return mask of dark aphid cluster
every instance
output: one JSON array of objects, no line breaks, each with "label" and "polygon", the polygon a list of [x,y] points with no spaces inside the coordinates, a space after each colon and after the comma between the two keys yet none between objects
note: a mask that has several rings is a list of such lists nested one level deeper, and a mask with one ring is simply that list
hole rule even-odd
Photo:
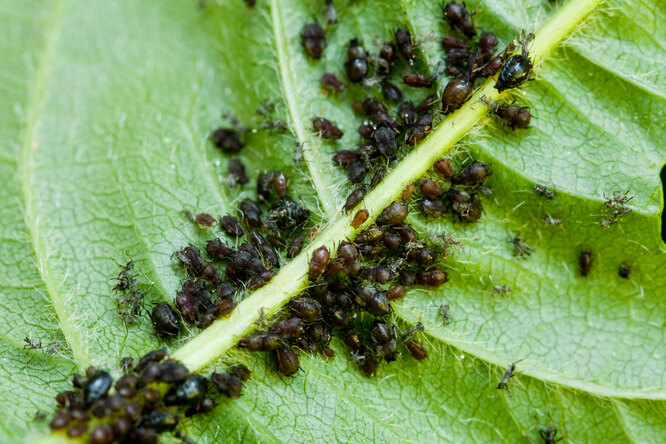
[{"label": "dark aphid cluster", "polygon": [[138,274],[134,274],[134,262],[130,259],[124,266],[120,265],[121,270],[116,278],[117,284],[113,287],[113,291],[121,293],[122,297],[116,299],[117,307],[117,312],[126,324],[131,324],[135,323],[137,318],[141,316],[146,310],[144,302],[145,292],[142,292],[137,286],[138,282],[137,280]]},{"label": "dark aphid cluster", "polygon": [[390,320],[391,302],[404,297],[406,288],[417,285],[437,288],[448,280],[448,274],[440,267],[448,245],[420,239],[416,231],[404,222],[409,212],[408,205],[403,202],[394,202],[382,211],[374,225],[359,233],[353,243],[342,241],[335,252],[322,245],[312,251],[308,266],[309,288],[288,304],[288,312],[269,329],[253,333],[239,341],[239,346],[251,351],[272,352],[278,372],[287,375],[295,374],[299,367],[298,350],[310,353],[320,353],[329,358],[334,357],[329,345],[332,335],[339,335],[351,350],[351,355],[366,375],[374,375],[382,359],[389,362],[397,358],[401,343],[413,359],[421,360],[427,358],[427,351],[418,338],[424,327],[419,324],[402,335],[396,334],[396,328]]},{"label": "dark aphid cluster", "polygon": [[632,210],[626,205],[634,198],[628,195],[629,190],[622,192],[614,192],[611,197],[604,196],[606,199],[604,203],[609,216],[600,222],[601,227],[608,227],[616,223],[623,216],[632,212]]},{"label": "dark aphid cluster", "polygon": [[153,350],[141,358],[133,368],[131,358],[123,358],[123,376],[114,381],[109,372],[89,367],[84,375],[75,374],[72,380],[73,389],[57,393],[56,400],[59,406],[50,423],[51,430],[64,430],[68,437],[82,439],[93,444],[122,443],[141,443],[150,444],[159,442],[161,433],[173,433],[175,437],[187,438],[178,428],[181,418],[210,412],[216,405],[212,387],[216,386],[221,394],[230,398],[239,397],[243,383],[250,377],[250,371],[244,365],[236,365],[227,373],[213,373],[210,379],[198,374],[191,374],[182,363],[167,358],[166,350]]}]

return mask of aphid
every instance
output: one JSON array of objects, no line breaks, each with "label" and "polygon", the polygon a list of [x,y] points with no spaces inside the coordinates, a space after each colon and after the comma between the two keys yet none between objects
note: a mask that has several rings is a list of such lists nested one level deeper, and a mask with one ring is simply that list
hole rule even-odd
[{"label": "aphid", "polygon": [[201,226],[214,227],[217,223],[216,219],[214,217],[207,213],[200,213],[195,216],[194,217],[194,222]]},{"label": "aphid", "polygon": [[288,188],[288,180],[284,173],[280,170],[276,170],[273,175],[272,180],[272,185],[274,190],[279,198],[283,198],[287,194]]},{"label": "aphid", "polygon": [[447,303],[447,305],[442,305],[439,307],[438,314],[442,319],[442,324],[445,326],[449,324],[454,320],[452,315],[450,313],[450,307]]},{"label": "aphid", "polygon": [[488,164],[484,164],[474,160],[474,162],[465,167],[458,173],[451,178],[452,185],[464,185],[471,186],[480,184],[488,177],[489,173]]},{"label": "aphid", "polygon": [[402,222],[406,218],[409,213],[409,208],[407,204],[403,202],[394,202],[384,209],[381,213],[377,218],[376,222],[378,226],[390,225],[394,225]]},{"label": "aphid", "polygon": [[619,269],[618,272],[619,276],[624,279],[629,279],[630,275],[631,275],[632,269],[631,265],[627,264],[622,264]]},{"label": "aphid", "polygon": [[250,199],[247,198],[242,200],[240,206],[240,210],[245,220],[250,226],[257,227],[261,227],[263,224],[261,217],[262,210],[257,203]]},{"label": "aphid", "polygon": [[506,285],[498,286],[500,285],[494,285],[492,291],[494,293],[500,295],[498,296],[503,296],[508,293],[512,291],[512,289]]},{"label": "aphid", "polygon": [[204,329],[211,325],[214,321],[222,317],[228,316],[233,310],[234,306],[233,301],[227,299],[223,299],[215,302],[209,309],[204,312],[198,322],[197,327],[201,329]]},{"label": "aphid", "polygon": [[182,250],[174,253],[177,259],[184,265],[196,276],[201,276],[203,272],[204,264],[201,257],[201,253],[199,249],[191,245]]},{"label": "aphid", "polygon": [[114,438],[114,433],[112,427],[108,425],[100,425],[91,431],[89,439],[91,444],[106,444],[112,442]]},{"label": "aphid", "polygon": [[211,264],[206,264],[203,268],[202,273],[202,277],[209,282],[214,285],[220,282],[219,272],[216,267]]},{"label": "aphid", "polygon": [[467,49],[461,48],[454,48],[449,50],[447,56],[446,61],[448,65],[460,65],[469,60],[471,53]]},{"label": "aphid", "polygon": [[164,359],[167,356],[166,349],[158,349],[150,352],[140,358],[137,364],[134,369],[135,372],[140,373],[143,369],[145,367],[150,363],[156,362],[158,363]]},{"label": "aphid", "polygon": [[206,250],[207,254],[211,259],[215,259],[220,260],[226,259],[232,256],[235,251],[229,247],[223,242],[217,238],[207,242]]},{"label": "aphid", "polygon": [[516,364],[523,360],[512,362],[509,366],[505,371],[499,383],[498,384],[497,389],[499,390],[503,389],[507,391],[510,397],[512,396],[510,391],[508,385],[510,379],[515,376]]},{"label": "aphid", "polygon": [[291,259],[295,257],[299,254],[303,247],[304,241],[304,235],[297,235],[292,239],[287,248],[286,257]]},{"label": "aphid", "polygon": [[236,159],[230,159],[228,165],[229,176],[228,181],[229,186],[243,185],[249,182],[249,179],[246,172],[245,167],[240,160]]},{"label": "aphid", "polygon": [[382,292],[377,290],[373,287],[370,286],[366,287],[357,287],[355,293],[360,303],[364,306],[365,310],[374,316],[384,316],[390,313],[391,308],[389,298]]},{"label": "aphid", "polygon": [[404,341],[405,345],[412,357],[416,360],[422,360],[427,358],[428,354],[427,350],[419,343],[416,340],[411,339]]},{"label": "aphid", "polygon": [[421,247],[412,249],[407,253],[406,259],[409,263],[417,265],[423,268],[427,267],[432,264],[437,260],[437,256],[436,252],[432,249],[427,247]]},{"label": "aphid", "polygon": [[406,136],[406,139],[408,143],[415,145],[421,141],[430,131],[432,124],[433,118],[432,114],[428,113],[419,117],[413,126],[409,130]]},{"label": "aphid", "polygon": [[366,351],[362,358],[362,363],[361,368],[364,374],[369,377],[376,375],[378,364],[376,359],[374,355],[370,351]]},{"label": "aphid", "polygon": [[236,153],[242,149],[244,145],[239,135],[236,130],[229,128],[219,128],[212,133],[211,140],[215,146],[219,148],[226,153]]},{"label": "aphid", "polygon": [[189,293],[182,292],[178,292],[176,298],[175,302],[178,309],[185,320],[189,322],[195,322],[198,320],[199,314],[194,301],[192,297]]},{"label": "aphid", "polygon": [[370,183],[370,187],[371,189],[376,187],[383,179],[386,173],[386,168],[383,166],[379,166],[376,170],[371,179]]},{"label": "aphid", "polygon": [[210,293],[206,289],[204,285],[196,281],[191,280],[185,282],[182,287],[182,292],[187,293],[191,296],[194,303],[198,311],[202,312],[208,309],[212,306],[212,302]]},{"label": "aphid", "polygon": [[393,327],[386,323],[375,321],[371,330],[371,338],[376,346],[382,354],[387,362],[395,361],[395,354],[397,346]]},{"label": "aphid", "polygon": [[367,221],[369,214],[368,210],[364,209],[362,209],[357,212],[354,216],[351,223],[350,224],[352,227],[357,228]]},{"label": "aphid", "polygon": [[317,300],[307,297],[300,297],[293,300],[289,303],[289,308],[300,318],[306,322],[312,323],[321,318],[321,304]]},{"label": "aphid", "polygon": [[487,61],[492,55],[494,51],[497,44],[497,39],[493,32],[489,33],[484,32],[479,39],[478,44],[478,52],[477,57],[483,62]]},{"label": "aphid", "polygon": [[355,83],[358,83],[364,80],[368,72],[367,54],[361,44],[357,39],[352,39],[349,43],[348,49],[346,54],[345,69],[349,80]]},{"label": "aphid", "polygon": [[330,257],[329,250],[324,246],[322,246],[313,251],[311,259],[309,260],[308,275],[310,281],[314,281],[321,275],[329,261]]},{"label": "aphid", "polygon": [[356,243],[359,244],[374,243],[380,241],[384,233],[384,232],[381,228],[377,227],[370,227],[358,234],[355,240]]},{"label": "aphid", "polygon": [[374,266],[376,267],[371,267],[360,270],[361,277],[369,281],[377,283],[382,284],[386,283],[393,279],[393,273],[388,268],[380,266]]},{"label": "aphid", "polygon": [[417,274],[416,279],[416,283],[419,285],[431,287],[438,287],[444,283],[448,281],[448,274],[442,270],[436,269],[431,269]]},{"label": "aphid", "polygon": [[285,345],[282,345],[275,350],[275,359],[278,372],[288,376],[292,375],[296,373],[300,367],[298,355],[289,347]]},{"label": "aphid", "polygon": [[480,77],[489,77],[494,75],[500,71],[504,62],[503,57],[499,56],[491,58],[481,70],[479,74]]},{"label": "aphid", "polygon": [[306,325],[303,319],[296,317],[291,317],[293,318],[286,319],[278,323],[272,330],[277,335],[284,339],[290,339],[294,340],[302,337],[305,333],[305,329]]},{"label": "aphid", "polygon": [[474,37],[476,33],[471,16],[465,7],[465,6],[457,2],[448,2],[443,8],[443,16],[452,28],[457,28],[468,37]]},{"label": "aphid", "polygon": [[447,114],[456,110],[464,103],[471,92],[471,87],[469,78],[465,77],[456,77],[448,82],[442,94],[442,113]]},{"label": "aphid", "polygon": [[169,304],[165,302],[161,302],[155,305],[151,313],[151,320],[156,331],[159,335],[166,336],[172,336],[178,334],[181,324],[179,319]]},{"label": "aphid", "polygon": [[556,196],[556,192],[554,190],[550,190],[543,185],[537,184],[534,187],[533,191],[541,195],[547,199],[547,200],[551,200]]},{"label": "aphid", "polygon": [[579,268],[580,275],[586,277],[589,273],[593,264],[594,259],[591,252],[584,251],[580,253],[578,260]]},{"label": "aphid", "polygon": [[302,43],[307,53],[314,59],[320,59],[322,56],[323,50],[326,44],[324,29],[316,22],[305,25],[301,31]]},{"label": "aphid", "polygon": [[181,363],[177,361],[172,359],[168,359],[161,364],[160,367],[161,372],[159,380],[162,382],[166,382],[170,383],[175,382],[182,382],[189,376],[189,372],[187,368]]},{"label": "aphid", "polygon": [[398,234],[385,232],[382,238],[382,243],[388,250],[393,251],[400,249],[403,245],[402,238]]},{"label": "aphid", "polygon": [[470,45],[462,39],[454,36],[444,36],[441,41],[442,48],[446,51],[456,48],[463,49],[469,49]]},{"label": "aphid", "polygon": [[371,119],[378,128],[384,126],[388,127],[395,132],[400,132],[402,126],[398,120],[394,117],[385,112],[376,112],[371,115]]},{"label": "aphid", "polygon": [[420,183],[420,189],[421,193],[427,197],[435,199],[440,197],[443,195],[444,191],[440,185],[436,182],[432,180],[425,180]]},{"label": "aphid", "polygon": [[270,282],[274,278],[277,273],[271,270],[266,270],[253,276],[248,283],[248,290],[255,290],[264,286]]},{"label": "aphid", "polygon": [[268,351],[275,350],[282,342],[281,338],[277,335],[273,333],[254,333],[242,338],[237,345],[242,348],[246,348],[250,351]]},{"label": "aphid", "polygon": [[359,162],[355,162],[349,167],[348,174],[348,178],[351,183],[360,183],[364,180],[367,173],[367,168],[363,163]]},{"label": "aphid", "polygon": [[512,105],[508,106],[503,105],[496,108],[495,112],[502,120],[507,125],[514,129],[523,129],[528,127],[531,119],[530,107],[520,107]]},{"label": "aphid", "polygon": [[361,124],[358,128],[358,132],[363,138],[367,139],[371,139],[373,134],[374,134],[375,129],[373,125],[369,123],[363,123],[365,124]]},{"label": "aphid", "polygon": [[280,230],[290,231],[297,227],[305,225],[309,219],[310,211],[295,202],[290,196],[286,196],[280,200],[269,210],[269,220]]},{"label": "aphid", "polygon": [[403,101],[398,108],[398,117],[402,120],[404,124],[409,126],[414,124],[416,120],[417,116],[416,110],[414,104],[410,101]]},{"label": "aphid", "polygon": [[338,276],[344,269],[345,264],[343,259],[339,258],[336,258],[331,260],[325,270],[323,275],[325,280],[330,280],[333,278]]},{"label": "aphid", "polygon": [[230,398],[237,398],[241,395],[242,387],[242,383],[241,379],[236,376],[229,373],[218,373],[214,372],[211,376],[211,381],[218,389],[220,393]]},{"label": "aphid", "polygon": [[273,247],[268,243],[262,234],[257,231],[253,230],[250,234],[250,238],[252,243],[256,249],[263,259],[266,268],[270,268],[279,267],[279,257],[277,253]]},{"label": "aphid", "polygon": [[321,78],[320,82],[322,87],[323,88],[330,91],[335,91],[339,92],[344,90],[345,86],[343,82],[337,78],[336,74],[330,73],[324,73]]},{"label": "aphid", "polygon": [[[370,168],[367,165],[369,160],[376,157],[380,154],[379,150],[371,143],[364,143],[359,146],[356,151],[359,157],[359,162],[363,161],[367,168]],[[372,134],[373,138],[375,134],[374,128]]]},{"label": "aphid", "polygon": [[434,199],[427,199],[422,199],[419,203],[419,208],[424,214],[435,217],[439,217],[447,212],[447,208],[445,204],[440,200]]},{"label": "aphid", "polygon": [[406,224],[398,224],[393,227],[395,231],[403,240],[407,245],[416,241],[418,236],[415,230],[410,226]]},{"label": "aphid", "polygon": [[522,257],[531,255],[534,250],[533,248],[523,242],[523,240],[520,236],[516,236],[508,241],[513,244],[513,256],[518,256]]},{"label": "aphid", "polygon": [[412,195],[415,188],[415,184],[413,183],[409,183],[403,190],[401,194],[401,198],[404,202],[405,201],[409,200]]},{"label": "aphid", "polygon": [[463,220],[467,222],[474,222],[481,218],[482,212],[482,203],[472,195],[464,191],[452,187],[447,191],[446,195],[453,211]]},{"label": "aphid", "polygon": [[432,80],[422,74],[410,72],[403,76],[403,83],[408,86],[418,88],[428,88],[432,86]]},{"label": "aphid", "polygon": [[154,410],[143,416],[141,422],[141,426],[155,429],[159,432],[173,430],[177,425],[179,421],[179,416],[172,412],[167,410]]},{"label": "aphid", "polygon": [[395,32],[395,39],[396,45],[399,51],[409,64],[413,64],[415,46],[411,35],[409,31],[405,29],[398,27]]},{"label": "aphid", "polygon": [[336,140],[341,138],[344,133],[332,122],[322,117],[318,117],[313,119],[313,130],[318,133],[325,139],[330,140]]},{"label": "aphid", "polygon": [[377,129],[373,135],[373,141],[374,145],[379,151],[383,155],[389,160],[392,160],[396,158],[397,150],[397,144],[395,134],[393,130],[386,126],[382,126]]},{"label": "aphid", "polygon": [[444,158],[439,158],[435,163],[434,167],[436,172],[446,179],[450,178],[454,175],[454,171],[449,160]]},{"label": "aphid", "polygon": [[244,235],[244,231],[240,222],[236,217],[229,215],[225,215],[220,220],[220,226],[223,231],[231,237],[238,238]]},{"label": "aphid", "polygon": [[338,248],[337,253],[338,258],[340,258],[344,260],[346,274],[350,277],[354,277],[357,275],[361,265],[358,255],[358,251],[356,247],[352,244],[343,240]]},{"label": "aphid", "polygon": [[544,428],[540,428],[539,432],[540,436],[544,441],[544,444],[554,444],[564,439],[564,437],[555,438],[559,430],[555,427],[548,426]]},{"label": "aphid", "polygon": [[110,375],[107,371],[98,370],[87,380],[83,387],[84,400],[86,405],[90,405],[105,397],[112,384],[112,380]]},{"label": "aphid", "polygon": [[356,207],[363,199],[367,193],[367,189],[365,185],[363,185],[353,190],[347,198],[344,207],[345,211],[349,211]]},{"label": "aphid", "polygon": [[385,98],[389,100],[395,102],[402,100],[402,93],[398,87],[394,84],[386,80],[381,82],[382,92]]},{"label": "aphid", "polygon": [[396,286],[391,288],[385,293],[390,302],[391,301],[398,300],[404,297],[405,295],[405,288],[402,286]]},{"label": "aphid", "polygon": [[[528,54],[528,43],[534,38],[534,34],[529,33],[522,42],[522,53],[520,54],[511,56],[501,69],[495,88],[500,92],[511,88],[515,88],[528,81],[531,76],[533,69],[533,65]],[[509,45],[507,51],[511,49],[513,45]]]},{"label": "aphid", "polygon": [[114,286],[113,291],[124,292],[131,291],[135,286],[138,281],[134,278],[139,275],[133,274],[134,264],[132,260],[130,260],[123,266],[117,277],[117,284]]}]

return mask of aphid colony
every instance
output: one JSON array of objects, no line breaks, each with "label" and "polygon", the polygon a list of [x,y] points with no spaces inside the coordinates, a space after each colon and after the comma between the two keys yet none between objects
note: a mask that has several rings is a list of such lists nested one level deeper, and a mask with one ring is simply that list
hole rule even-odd
[{"label": "aphid colony", "polygon": [[167,358],[165,349],[150,351],[133,366],[133,358],[123,358],[121,364],[124,375],[114,381],[109,372],[89,367],[84,375],[75,374],[72,380],[73,389],[58,393],[56,397],[59,408],[50,423],[51,430],[65,430],[68,437],[84,439],[93,444],[105,444],[113,442],[151,444],[159,442],[160,433],[173,432],[176,437],[188,442],[189,438],[177,429],[181,418],[209,412],[215,407],[213,388],[226,397],[233,398],[240,396],[243,384],[250,376],[250,370],[243,365],[232,366],[228,372],[219,373],[213,372],[210,379],[198,374],[190,374],[186,367],[179,362]]},{"label": "aphid colony", "polygon": [[272,352],[278,372],[287,375],[295,374],[299,368],[298,349],[310,353],[320,353],[329,359],[335,355],[329,346],[333,334],[338,334],[350,349],[352,358],[359,363],[361,370],[368,376],[375,375],[381,358],[388,362],[396,360],[401,342],[414,359],[420,360],[427,357],[427,351],[418,341],[417,336],[424,328],[420,324],[399,337],[396,328],[390,321],[391,301],[404,297],[406,288],[414,285],[437,287],[448,281],[448,274],[438,266],[450,245],[446,243],[435,245],[420,239],[412,227],[404,223],[409,208],[402,202],[395,202],[387,207],[379,216],[376,224],[361,232],[352,243],[344,241],[340,243],[335,254],[323,246],[314,250],[310,258],[308,268],[309,287],[289,303],[281,320],[267,330],[253,333],[239,341],[239,347],[253,351]]}]

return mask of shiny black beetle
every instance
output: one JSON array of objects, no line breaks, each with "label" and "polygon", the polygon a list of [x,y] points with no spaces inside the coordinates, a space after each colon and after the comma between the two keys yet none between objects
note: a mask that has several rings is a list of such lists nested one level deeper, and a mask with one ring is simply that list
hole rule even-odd
[{"label": "shiny black beetle", "polygon": [[[520,42],[522,46],[522,53],[510,57],[503,66],[497,80],[495,87],[499,92],[512,88],[516,88],[530,79],[533,69],[533,65],[528,54],[528,45],[530,41],[534,39],[534,34],[530,33]],[[507,48],[505,52],[505,59],[509,52],[513,49],[514,45],[512,42]]]}]

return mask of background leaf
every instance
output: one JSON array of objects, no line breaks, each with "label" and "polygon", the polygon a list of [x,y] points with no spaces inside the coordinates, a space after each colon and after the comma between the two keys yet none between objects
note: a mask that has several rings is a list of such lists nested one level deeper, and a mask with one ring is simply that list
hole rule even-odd
[{"label": "background leaf", "polygon": [[[280,379],[263,358],[233,351],[223,360],[247,362],[254,374],[240,400],[219,405],[210,416],[187,421],[183,427],[199,443],[224,439],[258,441],[361,441],[396,440],[497,441],[538,440],[538,425],[557,424],[570,441],[658,442],[666,435],[664,254],[659,228],[663,198],[658,174],[664,162],[664,51],[666,11],[658,2],[605,2],[583,29],[549,56],[537,71],[538,79],[516,92],[519,102],[529,104],[537,117],[530,130],[514,133],[493,120],[464,140],[454,160],[476,158],[493,164],[483,220],[469,227],[447,219],[431,220],[412,213],[411,222],[425,233],[446,230],[465,243],[465,250],[447,260],[452,280],[439,291],[412,290],[396,307],[397,318],[410,322],[422,320],[429,335],[430,358],[417,364],[408,357],[381,367],[378,377],[369,380],[360,374],[339,341],[333,341],[337,359],[328,362],[302,355],[303,375]],[[321,143],[309,134],[310,118],[321,114],[340,124],[346,134],[337,147],[356,146],[358,118],[350,112],[349,101],[366,93],[354,86],[338,97],[323,96],[317,81],[324,70],[339,74],[347,40],[358,36],[371,48],[375,38],[388,39],[396,25],[408,25],[419,39],[431,70],[442,56],[436,37],[449,32],[436,2],[336,2],[341,24],[328,30],[325,61],[306,60],[298,36],[304,22],[323,17],[323,1],[262,3],[250,11],[240,0],[206,4],[199,10],[193,2],[90,2],[33,0],[21,2],[0,1],[0,48],[5,60],[0,83],[0,167],[7,184],[0,188],[2,207],[0,303],[3,395],[0,440],[16,442],[46,431],[45,424],[31,420],[36,410],[51,411],[55,393],[68,386],[71,373],[90,364],[115,369],[121,356],[138,356],[159,345],[147,320],[126,328],[117,315],[112,280],[127,251],[150,287],[148,301],[172,300],[180,278],[169,255],[177,248],[210,236],[194,228],[180,213],[185,209],[224,214],[252,190],[238,192],[223,185],[227,161],[206,141],[209,131],[227,122],[221,113],[231,113],[247,126],[256,126],[259,102],[272,98],[295,134],[250,133],[242,159],[250,171],[281,168],[293,179],[291,186],[324,222],[349,191],[343,173],[328,163],[335,146]],[[494,31],[504,45],[524,30],[537,29],[557,7],[541,0],[487,1],[470,2],[478,28]],[[598,225],[605,216],[604,194],[630,189],[632,213],[605,230]],[[522,357],[511,399],[494,388],[505,366]],[[524,261],[513,257],[508,240],[518,232],[537,251]],[[577,276],[576,259],[581,248],[593,250],[596,264],[587,279]],[[55,356],[23,349],[25,336],[60,345]],[[544,183],[558,190],[558,198],[548,203],[530,192],[535,183]],[[449,303],[455,322],[445,328],[437,318],[438,306]],[[625,261],[634,263],[631,281],[618,278],[616,268]],[[545,214],[563,218],[563,230],[538,224]],[[494,284],[511,286],[510,298],[491,294]],[[296,142],[301,142],[307,163],[293,163]],[[292,94],[285,86],[285,73],[291,77]]]}]

